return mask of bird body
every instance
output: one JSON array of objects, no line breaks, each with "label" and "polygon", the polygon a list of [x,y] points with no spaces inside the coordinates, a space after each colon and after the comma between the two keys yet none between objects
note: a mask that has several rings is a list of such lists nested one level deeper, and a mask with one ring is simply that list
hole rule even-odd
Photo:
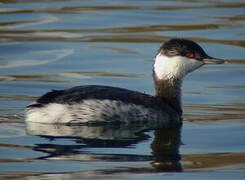
[{"label": "bird body", "polygon": [[[36,103],[28,106],[28,117],[27,121],[38,120],[37,122],[50,123],[51,118],[53,123],[104,123],[108,122],[123,123],[139,121],[158,121],[164,118],[164,121],[168,121],[171,119],[176,119],[179,113],[175,109],[170,103],[167,103],[160,98],[135,91],[115,87],[91,85],[89,86],[80,86],[64,90],[55,90],[44,95],[38,99]],[[165,110],[166,110],[172,113],[166,113]]]},{"label": "bird body", "polygon": [[213,58],[207,55],[201,47],[193,41],[182,39],[173,39],[163,44],[156,57],[153,67],[153,76],[156,94],[152,96],[144,93],[115,87],[94,85],[84,86],[79,86],[64,90],[56,90],[49,92],[42,96],[34,103],[28,106],[26,115],[27,115],[26,121],[44,123],[63,123],[67,124],[74,123],[124,123],[147,122],[165,122],[166,127],[175,126],[181,124],[182,117],[181,89],[183,78],[189,73],[208,63],[216,64],[223,63],[223,60]]}]

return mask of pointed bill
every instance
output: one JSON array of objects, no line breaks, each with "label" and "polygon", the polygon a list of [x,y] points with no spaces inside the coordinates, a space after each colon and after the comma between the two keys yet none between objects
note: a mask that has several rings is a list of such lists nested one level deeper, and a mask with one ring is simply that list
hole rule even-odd
[{"label": "pointed bill", "polygon": [[205,58],[202,60],[204,64],[221,64],[225,63],[225,60],[223,59],[214,58],[209,56],[206,58]]}]

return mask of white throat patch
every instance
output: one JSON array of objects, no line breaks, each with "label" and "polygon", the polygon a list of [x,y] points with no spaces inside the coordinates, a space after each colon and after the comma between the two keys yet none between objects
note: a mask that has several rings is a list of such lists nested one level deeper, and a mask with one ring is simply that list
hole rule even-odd
[{"label": "white throat patch", "polygon": [[190,72],[191,72],[203,65],[204,64],[200,61],[194,59],[186,58],[188,57],[178,56],[170,57],[160,54],[158,54],[155,59],[154,67],[154,71],[158,79],[162,80],[165,79],[169,79],[174,77],[180,79],[181,79],[187,74]]}]

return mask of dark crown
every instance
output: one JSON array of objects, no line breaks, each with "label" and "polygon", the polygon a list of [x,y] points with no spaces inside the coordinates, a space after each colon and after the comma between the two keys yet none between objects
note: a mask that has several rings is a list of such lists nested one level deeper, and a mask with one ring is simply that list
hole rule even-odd
[{"label": "dark crown", "polygon": [[198,44],[193,41],[184,39],[171,39],[163,44],[160,48],[159,53],[163,54],[170,57],[173,56],[186,56],[190,53],[194,53],[195,55],[195,59],[201,59],[209,56],[205,53],[205,52]]}]

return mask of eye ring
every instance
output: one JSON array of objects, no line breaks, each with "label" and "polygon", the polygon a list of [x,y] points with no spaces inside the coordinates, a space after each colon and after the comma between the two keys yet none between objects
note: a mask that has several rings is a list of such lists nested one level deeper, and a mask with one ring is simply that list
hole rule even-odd
[{"label": "eye ring", "polygon": [[190,58],[195,58],[195,53],[193,52],[191,52],[187,54],[187,57]]}]

